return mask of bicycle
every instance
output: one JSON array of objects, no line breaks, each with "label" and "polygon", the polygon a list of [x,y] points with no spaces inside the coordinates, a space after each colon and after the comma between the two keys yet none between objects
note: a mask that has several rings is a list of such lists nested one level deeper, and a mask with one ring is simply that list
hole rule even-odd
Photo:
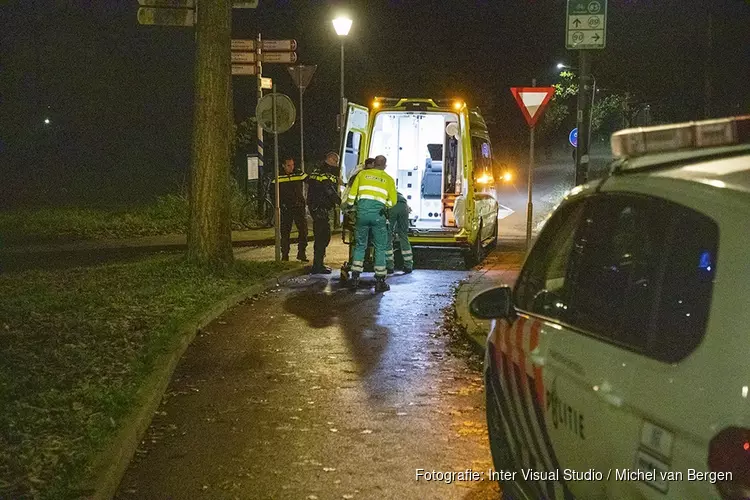
[{"label": "bicycle", "polygon": [[263,180],[261,187],[260,193],[251,193],[241,207],[239,213],[239,221],[240,225],[247,229],[260,229],[273,227],[274,223],[274,215],[275,207],[272,199],[270,195],[270,188],[272,184],[270,181]]}]

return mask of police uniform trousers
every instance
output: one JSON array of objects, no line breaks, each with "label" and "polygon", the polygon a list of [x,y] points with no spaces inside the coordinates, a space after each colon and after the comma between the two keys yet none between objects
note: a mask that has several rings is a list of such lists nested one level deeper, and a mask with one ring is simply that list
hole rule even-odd
[{"label": "police uniform trousers", "polygon": [[308,233],[306,210],[304,205],[290,206],[282,205],[281,210],[281,222],[280,226],[281,238],[281,252],[283,256],[288,256],[290,249],[290,235],[293,223],[296,225],[298,233],[298,256],[303,256],[306,252]]},{"label": "police uniform trousers", "polygon": [[394,260],[393,241],[394,234],[398,239],[403,260],[404,271],[413,269],[413,255],[411,246],[408,237],[409,220],[408,217],[408,206],[404,203],[397,203],[390,211],[390,218],[389,216],[390,227],[387,233],[388,238],[386,256],[386,265],[388,270],[393,270],[395,266]]},{"label": "police uniform trousers", "polygon": [[356,244],[352,260],[351,271],[361,273],[364,266],[364,259],[370,235],[371,235],[374,248],[374,269],[376,277],[386,277],[386,254],[388,239],[387,220],[385,214],[385,208],[383,204],[374,200],[361,199],[357,201],[356,240]]},{"label": "police uniform trousers", "polygon": [[330,242],[331,237],[330,216],[330,210],[321,208],[311,209],[311,215],[313,219],[314,250],[313,269],[318,269],[323,268],[326,249]]}]

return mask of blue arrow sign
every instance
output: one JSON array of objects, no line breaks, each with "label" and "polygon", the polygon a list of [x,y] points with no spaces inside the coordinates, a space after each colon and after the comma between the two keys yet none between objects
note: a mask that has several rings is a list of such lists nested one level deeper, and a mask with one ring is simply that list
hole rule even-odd
[{"label": "blue arrow sign", "polygon": [[569,140],[570,144],[574,147],[577,147],[577,143],[578,131],[577,127],[573,129],[572,129],[569,135]]}]

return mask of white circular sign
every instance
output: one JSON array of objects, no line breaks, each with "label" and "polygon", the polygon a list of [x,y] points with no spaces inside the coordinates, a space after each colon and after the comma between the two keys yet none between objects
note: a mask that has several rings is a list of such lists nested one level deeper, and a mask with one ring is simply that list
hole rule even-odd
[{"label": "white circular sign", "polygon": [[[287,95],[278,93],[271,93],[261,98],[256,107],[256,117],[259,123],[264,130],[270,133],[282,133],[287,131],[294,125],[296,118],[296,109],[292,101]],[[276,99],[276,126],[274,130],[273,115],[273,105],[274,95]]]}]

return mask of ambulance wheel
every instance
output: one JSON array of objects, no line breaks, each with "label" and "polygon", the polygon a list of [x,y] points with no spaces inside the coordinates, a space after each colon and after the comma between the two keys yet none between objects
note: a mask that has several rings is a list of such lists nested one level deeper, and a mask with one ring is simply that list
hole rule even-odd
[{"label": "ambulance wheel", "polygon": [[464,261],[466,269],[470,269],[477,265],[482,261],[483,257],[483,250],[481,238],[482,228],[482,223],[480,223],[478,230],[476,239],[472,246],[469,250],[465,252],[464,257]]},{"label": "ambulance wheel", "polygon": [[494,234],[493,238],[486,248],[490,249],[494,249],[497,247],[498,241],[499,225],[497,221],[497,212],[495,218],[494,230]]}]

